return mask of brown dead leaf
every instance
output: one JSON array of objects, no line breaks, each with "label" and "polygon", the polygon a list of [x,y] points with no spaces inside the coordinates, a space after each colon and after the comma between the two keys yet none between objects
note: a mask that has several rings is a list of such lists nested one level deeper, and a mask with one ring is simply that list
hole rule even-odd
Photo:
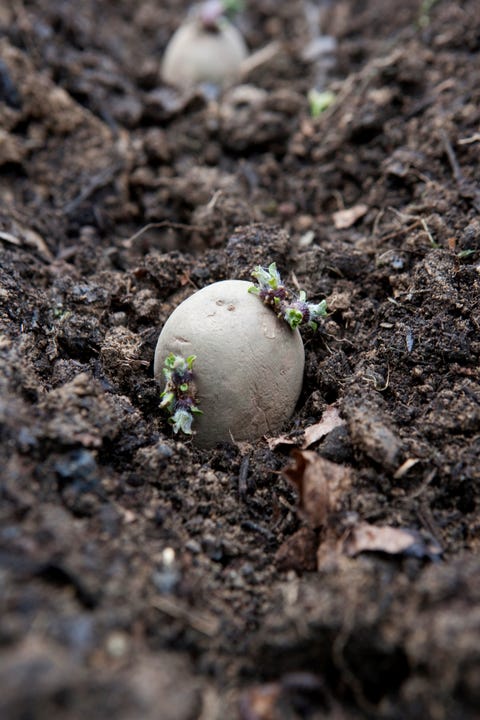
[{"label": "brown dead leaf", "polygon": [[345,423],[341,418],[336,407],[332,405],[327,407],[321,418],[320,422],[310,426],[305,429],[305,439],[302,448],[306,449],[329,433],[335,428],[344,425]]},{"label": "brown dead leaf", "polygon": [[342,501],[351,484],[351,473],[349,468],[331,462],[321,457],[312,451],[294,449],[292,455],[296,464],[283,469],[284,474],[299,491],[299,510],[313,528],[320,527],[326,525],[330,514],[339,511],[342,505]]},{"label": "brown dead leaf", "polygon": [[53,262],[53,256],[50,252],[45,241],[38,233],[33,230],[12,222],[11,224],[14,232],[0,231],[0,239],[15,245],[29,247],[37,251],[42,258]]},{"label": "brown dead leaf", "polygon": [[332,214],[333,221],[336,229],[348,229],[358,220],[366,214],[368,210],[368,206],[364,204],[358,204],[350,208],[340,210]]},{"label": "brown dead leaf", "polygon": [[270,450],[274,450],[280,446],[297,446],[306,449],[326,435],[334,428],[346,424],[341,418],[335,406],[331,405],[325,411],[320,422],[306,428],[303,434],[299,431],[290,434],[286,434],[266,439]]},{"label": "brown dead leaf", "polygon": [[313,529],[306,527],[301,527],[298,531],[286,539],[278,549],[275,556],[275,566],[281,571],[294,570],[297,572],[312,571],[316,569],[316,554],[318,542],[317,535]]},{"label": "brown dead leaf", "polygon": [[299,441],[303,437],[294,436],[286,434],[266,439],[269,449],[273,451],[280,446],[288,446],[299,445]]},{"label": "brown dead leaf", "polygon": [[395,555],[408,555],[416,557],[433,559],[438,558],[442,550],[433,538],[426,540],[415,530],[385,526],[375,526],[365,522],[361,522],[353,528],[343,543],[343,552],[352,557],[364,552],[380,552]]}]

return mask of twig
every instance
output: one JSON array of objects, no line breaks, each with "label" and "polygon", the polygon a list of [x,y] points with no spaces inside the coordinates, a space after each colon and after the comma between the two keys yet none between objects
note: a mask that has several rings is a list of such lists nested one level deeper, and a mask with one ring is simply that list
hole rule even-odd
[{"label": "twig", "polygon": [[89,198],[98,190],[108,185],[112,180],[120,169],[121,165],[117,163],[114,166],[106,168],[93,177],[90,181],[77,196],[62,206],[62,212],[69,215],[77,209],[79,205]]},{"label": "twig", "polygon": [[381,241],[393,239],[404,233],[409,232],[421,225],[421,222],[418,220],[411,225],[398,229],[398,230],[388,234],[379,236]]},{"label": "twig", "polygon": [[240,71],[241,73],[241,77],[244,78],[260,66],[273,60],[282,50],[280,43],[276,41],[272,41],[266,46],[251,54],[242,62]]},{"label": "twig", "polygon": [[428,237],[432,247],[434,248],[438,248],[439,246],[437,242],[434,239],[431,233],[425,220],[422,217],[421,222],[422,226],[424,230]]},{"label": "twig", "polygon": [[437,474],[437,469],[435,468],[430,471],[420,485],[410,492],[405,495],[402,499],[403,502],[407,502],[420,496],[427,488],[431,483]]},{"label": "twig", "polygon": [[460,185],[464,182],[464,178],[459,164],[451,143],[445,131],[443,129],[441,132],[442,139],[444,146],[445,151],[450,165],[455,179],[458,185]]},{"label": "twig", "polygon": [[422,502],[419,508],[416,509],[417,516],[420,521],[436,541],[443,552],[443,545],[441,535],[441,531],[436,522],[430,509],[426,503]]},{"label": "twig", "polygon": [[454,149],[445,132],[442,129],[441,133],[445,151],[455,179],[461,195],[465,198],[471,201],[471,203],[477,212],[480,212],[480,193],[477,188],[464,177],[459,163],[458,162]]},{"label": "twig", "polygon": [[179,604],[178,601],[167,597],[158,597],[152,605],[155,609],[171,618],[185,623],[198,632],[208,637],[213,637],[218,634],[219,628],[218,619],[213,615],[192,610]]},{"label": "twig", "polygon": [[275,538],[274,534],[271,531],[255,522],[248,520],[241,522],[241,527],[243,530],[252,531],[258,533],[262,535],[269,541],[273,541]]},{"label": "twig", "polygon": [[478,142],[480,142],[480,133],[474,133],[473,135],[468,137],[459,139],[457,142],[458,145],[466,145]]},{"label": "twig", "polygon": [[240,467],[239,475],[238,480],[238,488],[239,496],[242,501],[245,501],[248,489],[247,481],[250,461],[249,455],[246,455],[242,460]]},{"label": "twig", "polygon": [[[403,222],[410,220],[414,221],[413,224],[403,230],[404,232],[410,231],[421,225],[429,240],[432,246],[436,248],[438,245],[434,239],[424,218],[419,216],[401,212],[392,207],[388,208]],[[402,232],[402,229],[392,234],[381,237],[382,241],[394,237]]]},{"label": "twig", "polygon": [[142,235],[152,229],[156,229],[166,227],[166,228],[177,229],[192,231],[201,231],[205,229],[199,226],[180,223],[165,220],[159,222],[147,224],[134,234],[131,236],[123,240],[123,245],[127,247]]}]

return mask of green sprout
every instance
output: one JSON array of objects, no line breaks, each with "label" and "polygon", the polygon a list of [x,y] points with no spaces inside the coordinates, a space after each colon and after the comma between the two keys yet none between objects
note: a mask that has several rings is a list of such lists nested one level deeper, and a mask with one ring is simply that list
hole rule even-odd
[{"label": "green sprout", "polygon": [[244,4],[243,0],[221,0],[224,10],[225,14],[230,17],[236,15],[244,10]]},{"label": "green sprout", "polygon": [[304,325],[309,326],[314,332],[318,327],[318,320],[327,315],[327,304],[325,300],[317,304],[307,302],[306,293],[301,291],[296,299],[292,294],[283,284],[275,263],[271,263],[267,269],[257,265],[251,273],[259,285],[253,285],[249,288],[249,292],[258,296],[264,304],[272,308],[277,316],[287,322],[292,330]]},{"label": "green sprout", "polygon": [[317,118],[335,102],[336,96],[331,90],[319,91],[313,88],[308,93],[308,98],[310,114],[312,118]]},{"label": "green sprout", "polygon": [[193,377],[193,365],[196,359],[194,354],[185,359],[181,356],[170,353],[164,361],[163,374],[166,381],[165,388],[161,395],[160,408],[167,410],[170,416],[168,421],[172,424],[175,434],[180,431],[188,435],[192,435],[192,423],[195,415],[203,414],[196,404],[196,389]]},{"label": "green sprout", "polygon": [[[280,275],[276,268],[276,263],[271,263],[267,270],[259,265],[255,267],[251,274],[259,283],[260,288],[258,288],[259,293],[261,288],[269,288],[273,290],[276,290],[282,285]],[[256,293],[257,288],[254,287],[251,291]]]},{"label": "green sprout", "polygon": [[423,0],[421,4],[419,14],[417,20],[417,25],[421,28],[426,28],[430,23],[430,14],[433,7],[437,4],[438,0]]}]

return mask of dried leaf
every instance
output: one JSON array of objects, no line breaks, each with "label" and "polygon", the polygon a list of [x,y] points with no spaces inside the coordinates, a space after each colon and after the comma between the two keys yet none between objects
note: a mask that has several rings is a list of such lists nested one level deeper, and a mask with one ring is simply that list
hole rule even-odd
[{"label": "dried leaf", "polygon": [[349,468],[333,463],[321,457],[312,451],[292,450],[292,456],[295,460],[296,464],[283,470],[284,475],[292,482],[299,492],[299,508],[300,512],[314,528],[326,525],[330,514],[340,510],[344,496],[351,485],[351,473]]},{"label": "dried leaf", "polygon": [[303,449],[306,449],[326,435],[334,428],[346,424],[340,417],[336,407],[332,405],[327,407],[320,422],[306,428],[303,434],[299,431],[295,431],[294,433],[286,434],[271,438],[267,438],[267,443],[271,451],[280,446],[299,446]]},{"label": "dried leaf", "polygon": [[358,220],[366,214],[368,210],[368,206],[364,204],[358,204],[350,208],[340,210],[332,214],[334,224],[336,229],[348,229]]},{"label": "dried leaf", "polygon": [[333,534],[321,542],[317,550],[316,560],[317,564],[317,570],[322,571],[331,572],[336,570],[347,562],[352,563],[353,561],[347,558],[343,552],[342,554],[341,544],[336,536]]},{"label": "dried leaf", "polygon": [[267,438],[267,442],[269,449],[273,451],[279,446],[288,446],[299,445],[299,440],[302,436],[300,437],[286,434],[288,435],[282,435],[275,437],[271,438]]},{"label": "dried leaf", "polygon": [[305,429],[305,439],[302,448],[306,449],[329,433],[335,428],[344,425],[345,423],[341,418],[336,407],[332,405],[327,408],[323,414],[320,422],[310,426]]},{"label": "dried leaf", "polygon": [[380,552],[395,555],[405,555],[423,558],[435,559],[441,555],[441,548],[433,538],[425,539],[415,530],[385,526],[376,526],[363,522],[353,527],[343,544],[343,552],[352,557],[364,552]]},{"label": "dried leaf", "polygon": [[317,536],[313,529],[305,527],[301,527],[298,531],[284,541],[277,551],[275,557],[275,566],[280,570],[294,570],[297,572],[308,571],[312,571],[316,569],[316,554],[318,541]]},{"label": "dried leaf", "polygon": [[28,228],[26,228],[15,223],[15,234],[9,232],[3,231],[0,232],[0,239],[15,245],[18,246],[26,246],[34,249],[45,259],[51,261],[53,260],[53,256],[50,252],[43,238],[36,232]]}]

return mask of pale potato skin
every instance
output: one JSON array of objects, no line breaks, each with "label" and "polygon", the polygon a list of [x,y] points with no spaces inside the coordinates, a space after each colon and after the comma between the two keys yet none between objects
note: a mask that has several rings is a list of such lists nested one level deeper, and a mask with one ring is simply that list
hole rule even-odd
[{"label": "pale potato skin", "polygon": [[181,88],[187,89],[203,82],[208,82],[223,86],[231,85],[239,78],[241,64],[248,54],[247,49],[242,37],[235,27],[225,20],[219,32],[209,32],[204,30],[196,18],[186,22],[174,33],[166,49],[161,68],[162,79],[168,83]]},{"label": "pale potato skin", "polygon": [[194,377],[197,388],[197,404],[204,414],[193,418],[194,441],[201,446],[210,447],[221,441],[255,440],[265,434],[270,435],[277,433],[291,416],[302,388],[304,364],[304,349],[299,330],[292,331],[286,322],[277,318],[272,310],[266,307],[258,297],[248,292],[251,283],[239,280],[228,280],[215,283],[200,290],[180,304],[171,315],[163,327],[156,346],[154,365],[154,375],[164,385],[162,370],[165,359],[170,353],[183,356],[196,355]]}]

